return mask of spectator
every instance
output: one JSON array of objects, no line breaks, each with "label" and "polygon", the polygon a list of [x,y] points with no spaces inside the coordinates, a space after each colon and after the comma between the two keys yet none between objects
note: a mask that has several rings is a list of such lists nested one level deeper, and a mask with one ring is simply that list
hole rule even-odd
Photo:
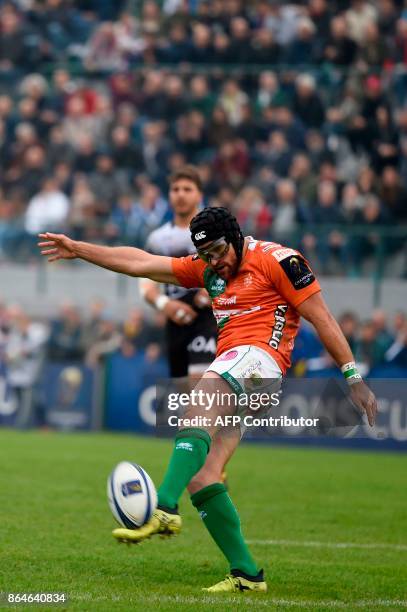
[{"label": "spectator", "polygon": [[166,162],[171,149],[168,141],[165,137],[166,127],[163,121],[152,121],[146,123],[143,128],[143,136],[142,151],[144,166],[148,174],[154,179],[160,178],[163,171],[165,172]]},{"label": "spectator", "polygon": [[150,232],[161,224],[168,214],[168,203],[162,196],[157,186],[147,182],[142,188],[141,193],[132,210],[129,226],[133,234],[138,236],[138,243],[144,246],[146,240]]},{"label": "spectator", "polygon": [[[248,21],[244,17],[236,16],[230,21],[230,33],[231,39],[230,52],[235,63],[242,64],[247,64],[252,60],[253,54],[251,42],[251,34]],[[270,63],[274,60],[270,57]]]},{"label": "spectator", "polygon": [[144,42],[137,29],[137,23],[133,17],[124,12],[117,23],[107,21],[101,24],[94,32],[87,46],[86,57],[86,65],[89,70],[102,70],[106,71],[123,70],[128,67],[130,59],[134,56],[141,53],[144,48]]},{"label": "spectator", "polygon": [[116,167],[132,173],[142,172],[144,168],[143,160],[140,149],[131,141],[130,133],[129,130],[122,126],[117,126],[112,130],[111,139],[111,154]]},{"label": "spectator", "polygon": [[182,113],[186,111],[186,102],[183,95],[183,83],[181,78],[175,75],[171,75],[165,80],[164,91],[164,98],[165,116],[168,121],[171,122],[177,119]]},{"label": "spectator", "polygon": [[348,27],[349,35],[358,45],[363,44],[366,37],[367,31],[370,24],[375,23],[377,16],[376,8],[371,3],[366,0],[351,0],[351,7],[346,12],[346,20]]},{"label": "spectator", "polygon": [[11,70],[29,64],[29,59],[26,55],[26,48],[24,31],[22,18],[18,15],[16,10],[10,3],[2,7],[0,14],[0,28],[1,32],[0,43],[0,68],[4,71]]},{"label": "spectator", "polygon": [[89,349],[87,351],[85,357],[85,364],[89,367],[93,368],[102,363],[106,355],[115,351],[120,347],[122,340],[122,336],[117,328],[117,324],[112,317],[105,313],[101,317],[96,329],[96,338]]},{"label": "spectator", "polygon": [[359,275],[362,265],[368,256],[375,255],[380,247],[380,241],[383,240],[383,250],[385,253],[386,247],[386,241],[380,237],[380,233],[375,228],[386,223],[387,219],[382,209],[380,201],[375,195],[372,194],[367,196],[363,210],[358,213],[355,217],[355,224],[364,226],[364,230],[363,235],[357,235],[350,239],[349,255],[355,271]]},{"label": "spectator", "polygon": [[324,46],[326,44],[329,33],[330,24],[332,17],[331,9],[327,0],[310,0],[309,5],[309,16],[316,28],[317,39],[320,47]]},{"label": "spectator", "polygon": [[364,199],[360,193],[358,187],[355,183],[347,183],[342,191],[341,208],[342,213],[347,223],[353,223],[358,213],[363,209],[364,203]]},{"label": "spectator", "polygon": [[74,239],[83,240],[87,237],[87,231],[94,229],[94,220],[96,208],[96,200],[95,195],[91,189],[87,178],[82,174],[77,174],[74,179],[73,187],[71,197],[71,208],[69,217],[69,221],[71,225]]},{"label": "spectator", "polygon": [[202,113],[207,120],[212,113],[215,101],[214,97],[210,92],[209,84],[207,78],[201,75],[196,75],[191,80],[190,84],[189,107]]},{"label": "spectator", "polygon": [[265,71],[260,73],[257,92],[256,101],[257,106],[260,111],[271,106],[277,106],[284,103],[286,101],[283,93],[280,89],[278,80],[274,72],[270,71]]},{"label": "spectator", "polygon": [[304,74],[296,78],[296,88],[293,103],[293,111],[304,124],[312,128],[318,128],[321,126],[324,119],[324,109],[321,101],[316,91],[316,86],[315,79],[310,75]]},{"label": "spectator", "polygon": [[289,171],[289,176],[296,184],[298,194],[301,199],[309,208],[316,198],[317,186],[317,182],[316,177],[312,170],[310,158],[304,153],[297,153],[293,159]]},{"label": "spectator", "polygon": [[163,100],[163,75],[157,70],[150,70],[146,76],[142,88],[142,93],[140,102],[138,106],[142,115],[152,120],[157,120],[162,118],[165,114],[165,108]]},{"label": "spectator", "polygon": [[401,178],[394,166],[386,166],[383,171],[381,179],[379,194],[382,201],[388,214],[399,223],[403,223],[407,222],[407,192],[405,187],[402,183]]},{"label": "spectator", "polygon": [[325,60],[339,66],[348,66],[354,62],[357,51],[357,44],[348,35],[348,29],[346,19],[341,15],[333,18],[330,25],[330,36],[327,45],[323,50],[322,55]]},{"label": "spectator", "polygon": [[95,170],[98,155],[96,150],[95,141],[92,135],[86,132],[79,136],[75,153],[75,170],[76,170],[82,173],[89,174]]},{"label": "spectator", "polygon": [[297,23],[297,34],[295,39],[288,46],[285,53],[285,61],[289,64],[297,65],[300,64],[312,64],[315,60],[317,56],[316,49],[316,43],[315,38],[316,28],[313,22],[307,17],[301,17]]},{"label": "spectator", "polygon": [[19,418],[20,426],[29,424],[31,400],[33,389],[39,378],[44,358],[44,353],[49,331],[45,324],[32,321],[28,315],[18,306],[12,306],[7,309],[9,329],[6,341],[5,352],[8,383],[17,397],[20,413]]},{"label": "spectator", "polygon": [[389,56],[388,46],[385,40],[380,33],[379,26],[373,21],[366,24],[363,38],[360,44],[359,59],[367,66],[381,66]]},{"label": "spectator", "polygon": [[397,168],[399,163],[399,137],[390,115],[388,108],[385,106],[379,106],[376,111],[376,121],[372,130],[372,146],[373,144],[372,161],[375,173],[380,174],[385,166],[392,166]]},{"label": "spectator", "polygon": [[67,220],[70,204],[69,200],[65,194],[58,189],[57,182],[52,178],[46,178],[43,183],[41,189],[29,202],[25,217],[25,227],[27,232],[36,239],[38,233],[48,230],[51,231],[62,231]]},{"label": "spectator", "polygon": [[193,26],[192,37],[192,45],[189,54],[189,61],[193,63],[210,64],[213,58],[213,51],[211,37],[211,32],[208,26],[198,23]]},{"label": "spectator", "polygon": [[378,341],[376,333],[375,326],[371,320],[368,320],[361,325],[355,356],[357,361],[364,367],[365,371],[368,371],[374,367],[384,362],[384,353],[383,348]]},{"label": "spectator", "polygon": [[371,319],[376,333],[376,339],[378,346],[380,346],[383,352],[383,357],[385,352],[389,349],[394,340],[393,335],[389,332],[388,328],[387,315],[385,311],[381,309],[377,309],[373,311]]},{"label": "spectator", "polygon": [[63,362],[78,361],[82,360],[84,356],[83,335],[83,327],[78,309],[72,303],[64,303],[60,309],[59,316],[52,321],[47,353],[49,360]]},{"label": "spectator", "polygon": [[279,130],[275,130],[270,134],[269,141],[266,146],[262,158],[262,162],[270,166],[270,167],[277,176],[287,176],[291,161],[291,151],[284,133]]},{"label": "spectator", "polygon": [[241,186],[244,180],[249,176],[250,170],[250,160],[248,154],[246,145],[241,140],[230,140],[221,144],[217,155],[214,161],[214,175],[219,184],[225,183],[232,186],[237,187]]},{"label": "spectator", "polygon": [[46,176],[46,163],[45,150],[40,146],[35,144],[28,147],[25,151],[22,157],[22,165],[16,164],[9,168],[5,176],[4,186],[8,189],[17,187],[22,189],[28,198],[33,197],[39,190],[42,183]]},{"label": "spectator", "polygon": [[292,4],[286,5],[273,2],[264,10],[266,14],[263,19],[264,26],[272,31],[275,39],[278,43],[284,47],[290,44],[296,38],[298,20],[301,15],[301,8],[297,5]]},{"label": "spectator", "polygon": [[177,64],[188,60],[189,55],[191,48],[186,29],[182,23],[174,23],[170,29],[168,36],[168,41],[161,51],[161,55],[162,61]]},{"label": "spectator", "polygon": [[243,109],[249,102],[248,96],[241,90],[237,81],[233,79],[230,79],[225,82],[222,93],[219,99],[219,105],[225,110],[229,124],[233,127],[239,125],[243,117]]},{"label": "spectator", "polygon": [[[274,38],[273,32],[264,28],[258,30],[255,33],[252,40],[249,58],[251,62],[258,65],[265,64],[269,65],[276,64],[280,59],[281,55],[281,51],[280,47]],[[233,45],[232,47],[232,54],[233,52]]]},{"label": "spectator", "polygon": [[217,148],[218,147],[227,140],[231,139],[234,133],[234,131],[228,120],[228,116],[224,108],[220,106],[216,106],[213,111],[211,118],[208,125],[208,140],[209,144]]},{"label": "spectator", "polygon": [[103,152],[96,159],[96,170],[90,174],[89,181],[89,185],[97,200],[100,214],[105,215],[110,211],[111,207],[121,194],[128,190],[129,182],[125,174],[116,169],[114,160],[112,156]]},{"label": "spectator", "polygon": [[284,242],[297,228],[297,194],[295,185],[293,181],[289,179],[281,179],[277,182],[276,191],[276,195],[274,209],[274,219],[272,227],[272,234],[277,242]]},{"label": "spectator", "polygon": [[232,63],[234,62],[234,58],[232,54],[232,50],[230,38],[224,31],[215,31],[213,39],[213,54],[212,58],[212,62],[220,65]]},{"label": "spectator", "polygon": [[[318,225],[341,225],[345,222],[337,201],[337,190],[334,182],[327,180],[323,180],[319,183],[318,190],[317,203],[311,214],[314,222]],[[342,273],[342,268],[345,261],[345,238],[339,229],[334,229],[328,232],[321,230],[316,238],[316,247],[321,265],[321,269],[323,273],[329,273],[330,267],[333,263],[332,259],[337,260],[339,267],[334,271],[338,274]]]},{"label": "spectator", "polygon": [[271,211],[266,202],[260,190],[254,187],[248,186],[241,190],[236,199],[234,206],[234,212],[242,229],[244,235],[252,235],[262,239],[267,238],[272,219]]},{"label": "spectator", "polygon": [[353,353],[355,352],[357,344],[357,333],[359,321],[357,316],[353,312],[349,311],[350,312],[345,312],[339,317],[338,322],[341,329],[346,338]]},{"label": "spectator", "polygon": [[57,124],[50,130],[49,139],[49,144],[47,150],[47,159],[48,163],[51,167],[61,162],[73,163],[75,159],[75,151],[66,139],[61,125]]},{"label": "spectator", "polygon": [[67,103],[67,110],[66,115],[63,121],[63,127],[66,140],[70,144],[76,149],[77,149],[84,134],[87,134],[91,137],[96,138],[96,127],[95,118],[88,113],[86,107],[86,103],[82,95],[76,94],[69,99]]}]

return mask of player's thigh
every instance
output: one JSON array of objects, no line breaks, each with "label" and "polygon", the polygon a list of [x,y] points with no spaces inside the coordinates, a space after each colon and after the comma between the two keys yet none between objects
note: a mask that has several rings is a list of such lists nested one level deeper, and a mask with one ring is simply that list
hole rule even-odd
[{"label": "player's thigh", "polygon": [[213,439],[215,433],[223,426],[223,420],[225,416],[231,416],[236,414],[237,397],[235,392],[231,388],[228,382],[223,379],[218,373],[207,370],[191,392],[190,401],[183,416],[187,420],[197,417],[201,417],[199,428],[206,430]]},{"label": "player's thigh", "polygon": [[215,483],[221,482],[223,470],[235,451],[240,441],[240,429],[235,427],[234,431],[230,430],[226,433],[221,429],[214,437],[209,452],[204,465],[201,469],[191,480],[188,486],[188,490],[190,494],[195,493],[205,487]]}]

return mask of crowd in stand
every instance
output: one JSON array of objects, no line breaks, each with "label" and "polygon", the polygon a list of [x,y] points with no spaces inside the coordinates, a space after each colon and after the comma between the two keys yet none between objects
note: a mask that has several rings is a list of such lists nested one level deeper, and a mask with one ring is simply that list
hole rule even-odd
[{"label": "crowd in stand", "polygon": [[35,256],[36,235],[40,230],[63,231],[79,239],[143,246],[149,232],[171,216],[166,195],[168,174],[188,162],[199,166],[205,189],[205,205],[226,205],[234,211],[247,234],[299,246],[312,261],[319,272],[359,274],[366,259],[381,252],[397,256],[400,265],[390,267],[399,274],[406,274],[407,185],[407,12],[397,0],[358,0],[330,2],[319,0],[289,4],[277,1],[207,0],[121,1],[17,0],[0,3],[0,256],[23,260]]},{"label": "crowd in stand", "polygon": [[[91,368],[96,368],[106,363],[110,355],[119,353],[125,358],[132,359],[136,354],[143,355],[145,364],[151,364],[165,358],[164,323],[161,313],[155,314],[155,319],[148,321],[142,311],[136,308],[132,309],[122,322],[117,322],[106,309],[102,301],[96,299],[84,313],[72,303],[64,303],[53,319],[47,320],[32,319],[19,305],[0,304],[0,378],[5,377],[10,385],[17,390],[29,388],[38,381],[44,361],[65,364],[84,364]],[[343,313],[339,318],[339,323],[355,355],[360,371],[364,374],[375,373],[379,368],[382,376],[395,368],[399,374],[407,369],[407,315],[402,312],[396,313],[390,320],[383,311],[377,309],[368,320],[360,320],[354,312]],[[316,373],[323,376],[334,368],[332,360],[324,350],[312,327],[303,323],[296,341],[293,356],[293,369],[289,374],[299,376]]]},{"label": "crowd in stand", "polygon": [[94,369],[103,365],[110,354],[120,352],[125,358],[131,358],[137,354],[143,354],[146,364],[157,361],[163,355],[162,350],[164,339],[164,321],[160,312],[152,321],[148,321],[141,310],[134,307],[120,323],[106,310],[103,301],[95,300],[84,314],[73,304],[68,302],[62,305],[53,319],[38,319],[30,317],[25,309],[15,304],[0,304],[0,378],[5,378],[11,387],[17,390],[30,388],[39,380],[44,362],[67,364],[82,364]]}]

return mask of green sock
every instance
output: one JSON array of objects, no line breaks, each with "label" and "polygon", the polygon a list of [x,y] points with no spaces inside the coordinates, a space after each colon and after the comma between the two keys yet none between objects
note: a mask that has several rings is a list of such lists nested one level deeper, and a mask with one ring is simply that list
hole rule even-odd
[{"label": "green sock", "polygon": [[229,562],[231,570],[235,569],[240,570],[251,576],[257,575],[259,570],[251,555],[242,535],[239,515],[224,485],[220,483],[215,483],[202,489],[191,496],[192,503],[197,509],[205,525],[216,544],[221,550]]},{"label": "green sock", "polygon": [[197,428],[183,429],[178,433],[175,439],[175,446],[163,481],[158,491],[158,504],[171,509],[176,508],[179,498],[191,479],[201,468],[204,464],[211,444],[211,439],[208,433],[204,430]]}]

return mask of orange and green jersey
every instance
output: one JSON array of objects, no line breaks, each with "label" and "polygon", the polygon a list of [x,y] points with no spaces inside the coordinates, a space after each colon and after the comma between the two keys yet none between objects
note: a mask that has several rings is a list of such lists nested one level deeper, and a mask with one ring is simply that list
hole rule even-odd
[{"label": "orange and green jersey", "polygon": [[299,252],[276,243],[255,240],[250,237],[248,247],[236,276],[226,281],[220,277],[204,262],[195,255],[172,259],[173,272],[180,284],[186,288],[205,287],[211,297],[213,310],[218,326],[217,356],[225,351],[240,345],[255,345],[268,351],[277,362],[284,374],[289,366],[295,338],[298,331],[300,317],[296,309],[302,302],[315,293],[320,291],[320,287],[311,270],[308,263]]}]

